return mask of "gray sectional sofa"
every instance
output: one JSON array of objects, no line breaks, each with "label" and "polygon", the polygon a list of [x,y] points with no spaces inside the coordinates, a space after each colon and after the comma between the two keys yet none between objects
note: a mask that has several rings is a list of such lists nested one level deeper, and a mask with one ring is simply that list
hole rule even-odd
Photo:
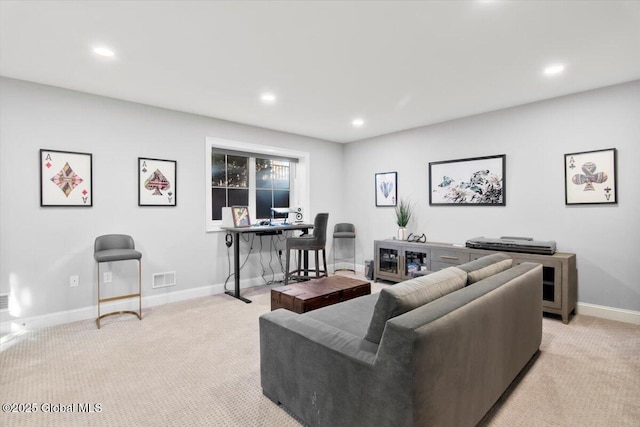
[{"label": "gray sectional sofa", "polygon": [[273,401],[281,404],[307,424],[314,426],[472,426],[477,424],[539,349],[542,333],[542,267],[538,264],[528,263],[512,266],[512,260],[504,254],[495,254],[456,267],[452,267],[385,288],[381,292],[302,314],[280,309],[260,316],[261,378],[263,393]]}]

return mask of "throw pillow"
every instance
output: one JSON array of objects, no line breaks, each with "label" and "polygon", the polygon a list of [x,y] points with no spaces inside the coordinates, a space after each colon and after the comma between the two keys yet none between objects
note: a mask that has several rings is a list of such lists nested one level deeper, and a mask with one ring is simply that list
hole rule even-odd
[{"label": "throw pillow", "polygon": [[381,291],[375,306],[374,311],[365,339],[372,342],[379,344],[387,321],[388,320],[464,287],[467,279],[467,273],[455,267],[450,267],[425,276],[418,277],[401,283],[389,288],[385,288]]},{"label": "throw pillow", "polygon": [[512,267],[513,261],[510,257],[502,253],[497,253],[495,254],[489,255],[459,266],[460,269],[468,273],[467,285],[470,285],[498,273],[508,269]]}]

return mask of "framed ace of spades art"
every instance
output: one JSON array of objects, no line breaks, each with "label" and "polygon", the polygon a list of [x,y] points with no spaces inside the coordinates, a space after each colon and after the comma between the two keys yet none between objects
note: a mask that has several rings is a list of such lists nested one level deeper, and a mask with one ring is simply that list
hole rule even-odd
[{"label": "framed ace of spades art", "polygon": [[146,158],[138,158],[138,206],[177,206],[177,161]]},{"label": "framed ace of spades art", "polygon": [[588,204],[617,204],[617,178],[616,174],[617,162],[617,152],[615,148],[600,150],[565,154],[565,205]]},{"label": "framed ace of spades art", "polygon": [[91,207],[93,203],[92,174],[92,154],[88,153],[70,152],[54,150],[42,149],[39,151],[40,157],[40,206],[45,207]]}]

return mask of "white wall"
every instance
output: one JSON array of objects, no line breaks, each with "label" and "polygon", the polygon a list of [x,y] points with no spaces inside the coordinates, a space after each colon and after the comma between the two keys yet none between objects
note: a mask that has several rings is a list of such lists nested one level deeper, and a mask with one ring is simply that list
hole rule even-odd
[{"label": "white wall", "polygon": [[[347,217],[358,226],[358,256],[360,261],[373,258],[373,240],[393,237],[397,233],[392,208],[374,207],[374,174],[378,172],[397,171],[399,196],[410,198],[416,205],[416,217],[409,227],[410,232],[427,234],[428,241],[462,243],[473,237],[530,236],[538,240],[556,240],[559,251],[576,253],[579,273],[578,302],[638,311],[640,307],[640,282],[638,270],[640,239],[640,193],[638,185],[638,167],[640,159],[640,81],[628,83],[388,135],[348,144],[345,150]],[[437,207],[428,205],[428,162],[498,154],[506,154],[507,207]],[[566,206],[564,200],[564,153],[611,148],[618,148],[618,205]]]},{"label": "white wall", "polygon": [[[340,144],[184,113],[5,78],[0,78],[0,294],[11,292],[19,307],[19,319],[88,307],[96,304],[95,268],[93,245],[96,236],[109,233],[131,234],[143,256],[143,294],[148,297],[223,283],[228,273],[227,250],[222,233],[205,233],[205,161],[203,157],[205,140],[208,136],[310,152],[311,223],[316,212],[330,212],[330,228],[344,216],[342,207],[335,195],[344,180],[342,170],[331,165],[341,165],[344,147]],[[93,208],[44,208],[39,206],[39,152],[40,148],[93,153]],[[137,157],[178,160],[178,207],[137,207]],[[151,273],[176,270],[178,283],[176,287],[151,289]],[[115,279],[135,280],[135,262],[132,271],[113,263]],[[251,260],[242,272],[242,278],[261,278],[259,265]],[[80,287],[70,289],[69,276],[80,275]],[[4,312],[1,320],[5,322],[15,318]]]},{"label": "white wall", "polygon": [[[411,223],[409,232],[426,233],[430,241],[463,243],[474,236],[525,235],[541,240],[556,239],[559,250],[578,254],[579,302],[640,311],[640,282],[635,264],[638,258],[640,192],[637,186],[637,165],[640,158],[640,81],[592,91],[343,145],[219,120],[0,77],[0,294],[12,292],[21,308],[20,319],[94,306],[96,298],[93,240],[103,233],[130,233],[144,255],[143,292],[148,298],[222,283],[227,275],[227,249],[220,233],[205,233],[205,190],[203,149],[206,135],[311,152],[311,216],[323,210],[330,212],[329,231],[337,221],[356,223],[358,263],[373,257],[373,241],[396,235],[392,208],[375,208],[373,181],[375,172],[398,171],[399,195],[410,197],[417,205],[416,220]],[[506,153],[507,157],[507,207],[429,207],[427,194],[428,162]],[[93,153],[95,198],[93,208],[43,208],[39,206],[38,150],[42,148]],[[618,206],[568,206],[564,204],[563,154],[612,147],[618,148]],[[177,208],[138,208],[136,164],[138,156],[178,160],[179,195]],[[179,285],[169,288],[151,289],[151,273],[176,269]],[[260,269],[252,259],[243,270],[242,278],[260,278]],[[69,288],[69,275],[80,274],[80,287]],[[0,321],[11,320],[3,312]],[[123,267],[122,276],[131,276]]]}]

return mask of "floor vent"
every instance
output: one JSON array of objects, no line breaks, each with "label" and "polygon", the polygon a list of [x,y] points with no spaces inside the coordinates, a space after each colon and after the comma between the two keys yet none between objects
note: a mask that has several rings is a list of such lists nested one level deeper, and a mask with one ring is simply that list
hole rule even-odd
[{"label": "floor vent", "polygon": [[1,294],[0,297],[0,311],[3,311],[8,310],[9,306],[9,294]]},{"label": "floor vent", "polygon": [[170,272],[158,273],[153,274],[152,285],[153,288],[158,288],[172,286],[176,286],[176,274],[175,270]]}]

